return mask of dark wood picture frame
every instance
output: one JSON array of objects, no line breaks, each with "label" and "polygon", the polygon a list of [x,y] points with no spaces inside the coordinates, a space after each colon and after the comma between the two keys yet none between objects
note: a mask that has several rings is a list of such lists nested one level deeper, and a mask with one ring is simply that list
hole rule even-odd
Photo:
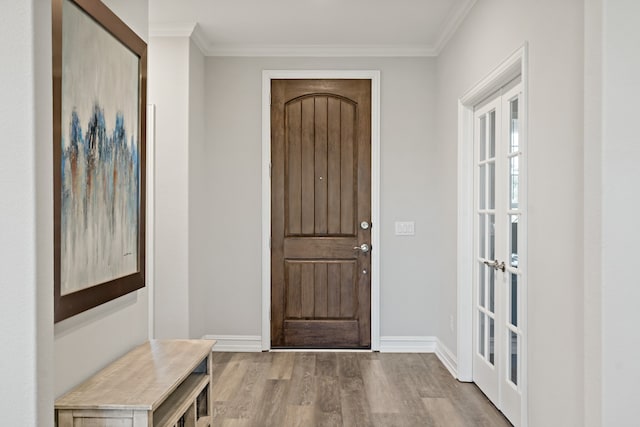
[{"label": "dark wood picture frame", "polygon": [[[53,72],[53,173],[54,197],[54,321],[57,322],[144,287],[145,283],[145,214],[146,195],[145,191],[146,171],[146,98],[147,44],[139,37],[105,5],[98,0],[52,0]],[[138,58],[137,146],[136,161],[138,166],[137,177],[138,182],[137,231],[137,271],[96,285],[88,284],[76,291],[63,294],[61,287],[61,255],[62,187],[62,132],[64,131],[62,122],[63,26],[63,1],[69,1],[90,17],[95,25],[102,28]]]}]

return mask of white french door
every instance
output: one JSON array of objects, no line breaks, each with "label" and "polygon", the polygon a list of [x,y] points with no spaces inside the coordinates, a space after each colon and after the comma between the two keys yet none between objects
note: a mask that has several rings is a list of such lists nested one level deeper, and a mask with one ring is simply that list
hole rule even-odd
[{"label": "white french door", "polygon": [[525,337],[521,319],[525,279],[522,261],[522,250],[525,237],[523,224],[525,212],[521,197],[522,182],[520,168],[523,162],[523,152],[520,142],[522,123],[522,92],[519,79],[502,88],[498,93],[474,110],[475,178],[475,218],[474,309],[473,380],[515,426],[521,425],[523,354],[523,344]]}]

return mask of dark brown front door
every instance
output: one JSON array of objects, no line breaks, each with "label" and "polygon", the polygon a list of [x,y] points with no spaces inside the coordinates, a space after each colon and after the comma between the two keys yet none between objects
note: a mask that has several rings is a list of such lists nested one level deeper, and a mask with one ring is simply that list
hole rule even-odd
[{"label": "dark brown front door", "polygon": [[364,244],[370,246],[371,240],[371,84],[371,80],[273,80],[271,87],[271,152],[272,158],[271,347],[342,348],[370,348],[370,252],[357,249]]}]

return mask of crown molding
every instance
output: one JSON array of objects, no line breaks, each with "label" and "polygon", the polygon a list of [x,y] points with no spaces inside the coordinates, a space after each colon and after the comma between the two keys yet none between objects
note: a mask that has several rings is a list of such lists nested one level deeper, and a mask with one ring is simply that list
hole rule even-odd
[{"label": "crown molding", "polygon": [[206,52],[208,51],[209,43],[207,38],[200,26],[196,23],[193,31],[191,35],[191,38],[198,47],[202,53],[202,54],[206,56]]},{"label": "crown molding", "polygon": [[451,13],[441,28],[440,33],[434,45],[435,56],[438,56],[458,29],[475,4],[477,0],[468,0]]},{"label": "crown molding", "polygon": [[149,23],[149,37],[190,37],[198,23],[192,22],[190,23],[186,22],[181,23]]},{"label": "crown molding", "polygon": [[150,24],[149,29],[149,37],[187,37],[194,41],[203,54],[207,54],[208,47],[209,43],[201,28],[198,23],[173,23],[169,24]]},{"label": "crown molding", "polygon": [[208,56],[229,56],[262,57],[266,56],[277,57],[429,57],[437,55],[435,50],[429,46],[419,45],[210,45],[209,49],[204,53]]}]

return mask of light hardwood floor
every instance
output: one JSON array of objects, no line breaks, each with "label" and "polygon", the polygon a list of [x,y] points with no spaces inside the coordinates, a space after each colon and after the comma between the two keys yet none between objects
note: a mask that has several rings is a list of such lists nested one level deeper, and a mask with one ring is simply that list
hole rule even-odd
[{"label": "light hardwood floor", "polygon": [[274,352],[270,353],[213,353],[213,426],[233,427],[264,426],[385,426],[430,426],[455,427],[478,426],[512,426],[486,398],[475,385],[456,381],[433,354],[399,354],[352,352]]}]

